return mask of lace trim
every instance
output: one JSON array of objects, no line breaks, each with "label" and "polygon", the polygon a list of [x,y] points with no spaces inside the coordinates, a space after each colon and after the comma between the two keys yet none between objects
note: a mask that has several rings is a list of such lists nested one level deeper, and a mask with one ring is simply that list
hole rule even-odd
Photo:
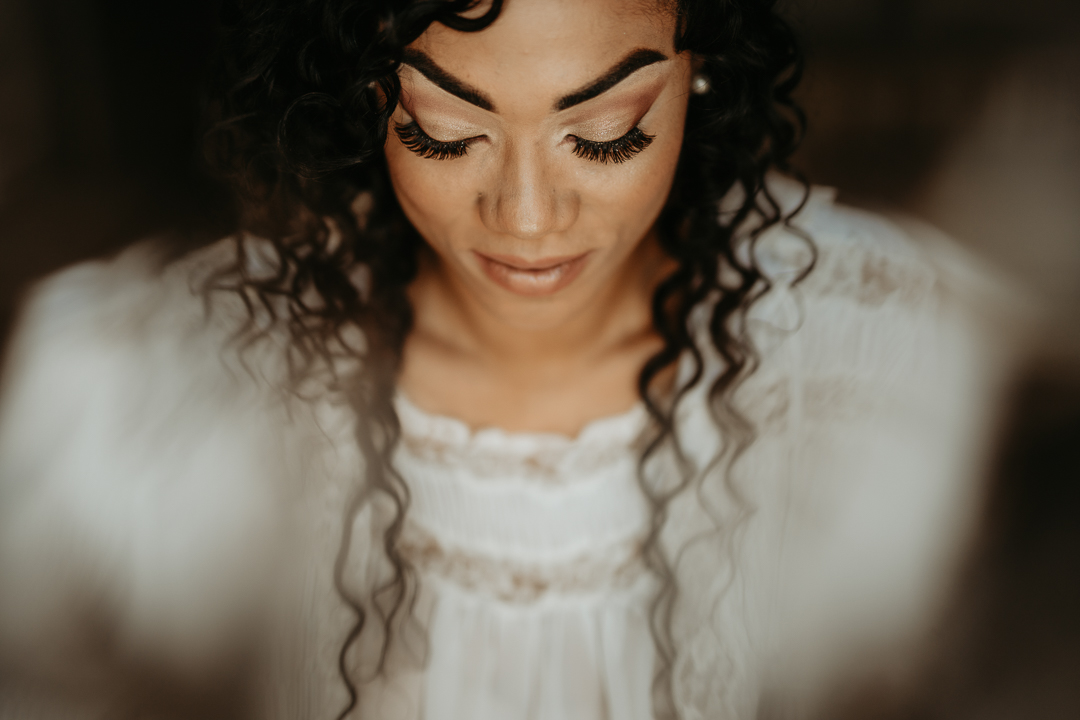
[{"label": "lace trim", "polygon": [[407,522],[398,544],[399,550],[420,572],[438,577],[473,593],[491,596],[508,603],[531,603],[549,595],[583,595],[630,588],[647,572],[641,550],[642,539],[636,537],[613,544],[566,562],[552,565],[524,562],[483,555],[443,545],[431,534],[413,521]]},{"label": "lace trim", "polygon": [[523,477],[549,485],[565,485],[591,477],[604,468],[636,456],[630,443],[597,448],[590,452],[581,452],[573,448],[538,449],[526,454],[509,451],[501,452],[493,450],[476,452],[435,438],[406,434],[401,439],[401,447],[415,460],[442,468],[465,468],[471,477],[486,480],[498,480],[510,477]]},{"label": "lace trim", "polygon": [[648,415],[640,404],[626,413],[597,420],[589,424],[576,438],[544,433],[510,433],[497,429],[472,430],[458,419],[427,414],[402,395],[398,395],[397,403],[403,426],[401,449],[414,460],[441,468],[463,468],[473,477],[484,479],[504,479],[508,477],[524,477],[547,484],[558,485],[568,484],[628,458],[636,458],[635,443],[646,426]]}]

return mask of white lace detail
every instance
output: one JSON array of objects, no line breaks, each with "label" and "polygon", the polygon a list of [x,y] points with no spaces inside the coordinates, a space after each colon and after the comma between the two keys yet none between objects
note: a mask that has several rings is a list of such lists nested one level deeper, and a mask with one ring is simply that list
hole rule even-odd
[{"label": "white lace detail", "polygon": [[495,480],[512,475],[547,484],[560,485],[586,477],[623,457],[644,428],[648,413],[640,403],[624,413],[591,422],[574,438],[552,433],[509,433],[497,428],[473,430],[456,418],[428,414],[399,392],[396,403],[403,430],[401,441],[405,450],[418,460],[445,468],[457,468],[478,479]]},{"label": "white lace detail", "polygon": [[534,602],[546,596],[563,595],[581,596],[628,589],[637,583],[647,571],[641,553],[641,541],[636,538],[597,548],[587,554],[556,564],[529,563],[507,558],[500,558],[446,546],[416,523],[408,522],[397,545],[403,555],[423,574],[436,577],[475,594],[493,597],[504,602],[521,604]]}]

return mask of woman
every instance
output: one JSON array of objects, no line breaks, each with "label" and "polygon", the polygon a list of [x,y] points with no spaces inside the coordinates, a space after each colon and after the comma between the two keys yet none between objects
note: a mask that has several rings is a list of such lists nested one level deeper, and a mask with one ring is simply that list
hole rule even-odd
[{"label": "woman", "polygon": [[881,219],[833,205],[830,194],[783,178],[801,123],[790,97],[801,69],[791,34],[768,0],[647,2],[537,0],[356,3],[326,0],[306,3],[245,2],[228,14],[211,147],[246,202],[237,237],[168,265],[148,246],[58,275],[36,292],[9,363],[2,422],[3,526],[4,635],[42,668],[66,675],[90,649],[86,617],[107,624],[117,663],[153,662],[195,676],[224,664],[252,637],[262,638],[260,716],[416,718],[729,718],[754,716],[764,693],[788,695],[807,706],[844,670],[910,642],[933,605],[978,499],[971,478],[1002,357],[982,331],[992,294],[965,265]]}]

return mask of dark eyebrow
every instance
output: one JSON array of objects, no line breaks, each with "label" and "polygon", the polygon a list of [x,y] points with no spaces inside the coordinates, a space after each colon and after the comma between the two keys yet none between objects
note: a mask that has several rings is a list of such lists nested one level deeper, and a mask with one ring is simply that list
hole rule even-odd
[{"label": "dark eyebrow", "polygon": [[434,84],[449,93],[485,110],[494,112],[494,105],[486,95],[480,91],[455,78],[437,65],[423,52],[413,49],[405,49],[403,55],[402,62],[414,68]]},{"label": "dark eyebrow", "polygon": [[664,54],[656,50],[640,48],[633,51],[601,77],[581,89],[563,97],[555,105],[555,111],[562,111],[596,97],[610,89],[637,71],[649,65],[668,59]]},{"label": "dark eyebrow", "polygon": [[[640,48],[633,51],[602,76],[585,87],[561,98],[555,105],[555,111],[561,111],[596,97],[610,89],[637,71],[649,65],[667,60],[664,54],[656,50]],[[457,79],[438,66],[431,58],[421,51],[413,49],[406,49],[403,54],[402,63],[411,66],[440,88],[447,92],[487,111],[495,112],[494,103],[482,92]]]}]

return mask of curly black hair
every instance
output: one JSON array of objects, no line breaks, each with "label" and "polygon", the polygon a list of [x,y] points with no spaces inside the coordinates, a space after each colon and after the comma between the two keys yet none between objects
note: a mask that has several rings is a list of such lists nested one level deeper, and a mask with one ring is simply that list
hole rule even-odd
[{"label": "curly black hair", "polygon": [[[340,385],[357,412],[356,439],[367,460],[365,474],[348,506],[335,571],[337,590],[356,612],[357,621],[342,645],[338,665],[351,699],[341,718],[357,704],[357,685],[350,676],[349,654],[373,610],[380,620],[383,661],[394,625],[410,612],[416,596],[415,573],[396,547],[409,504],[409,489],[390,461],[401,429],[393,405],[394,383],[413,318],[405,290],[416,275],[422,238],[406,219],[391,188],[383,151],[389,121],[401,89],[397,73],[404,49],[436,21],[461,32],[482,31],[500,14],[503,1],[495,0],[476,18],[477,0],[231,0],[222,11],[223,37],[209,104],[212,120],[206,144],[212,162],[237,188],[243,207],[236,264],[217,273],[209,288],[239,293],[253,313],[268,310],[291,337],[289,358],[294,380],[342,355],[359,360],[359,368]],[[704,378],[703,349],[697,345],[690,311],[709,303],[708,335],[725,368],[708,389],[713,418],[723,430],[730,459],[752,442],[753,428],[731,403],[732,391],[756,367],[756,353],[742,326],[748,308],[770,288],[752,255],[735,252],[738,229],[754,226],[750,242],[765,229],[790,219],[766,187],[766,174],[775,169],[792,173],[789,162],[805,128],[805,117],[791,97],[802,73],[802,57],[793,33],[777,12],[776,0],[675,0],[658,4],[677,15],[675,50],[692,53],[711,90],[691,97],[675,183],[655,227],[663,250],[677,262],[677,269],[657,286],[652,303],[653,324],[664,345],[641,369],[638,388],[654,427],[639,463],[641,484],[652,510],[651,531],[644,546],[647,564],[661,581],[650,621],[659,661],[654,692],[659,717],[675,717],[671,680],[674,652],[670,619],[677,592],[674,573],[658,542],[669,502],[693,480],[659,486],[646,480],[645,461],[667,442],[678,448],[673,419],[678,400]],[[344,583],[352,516],[376,495],[388,499],[394,509],[382,539],[394,576],[368,598],[354,597]],[[694,370],[672,399],[654,392],[654,379],[687,354]],[[272,273],[250,271],[244,236],[267,238],[276,255]],[[734,192],[742,204],[721,215],[720,203]]]}]

